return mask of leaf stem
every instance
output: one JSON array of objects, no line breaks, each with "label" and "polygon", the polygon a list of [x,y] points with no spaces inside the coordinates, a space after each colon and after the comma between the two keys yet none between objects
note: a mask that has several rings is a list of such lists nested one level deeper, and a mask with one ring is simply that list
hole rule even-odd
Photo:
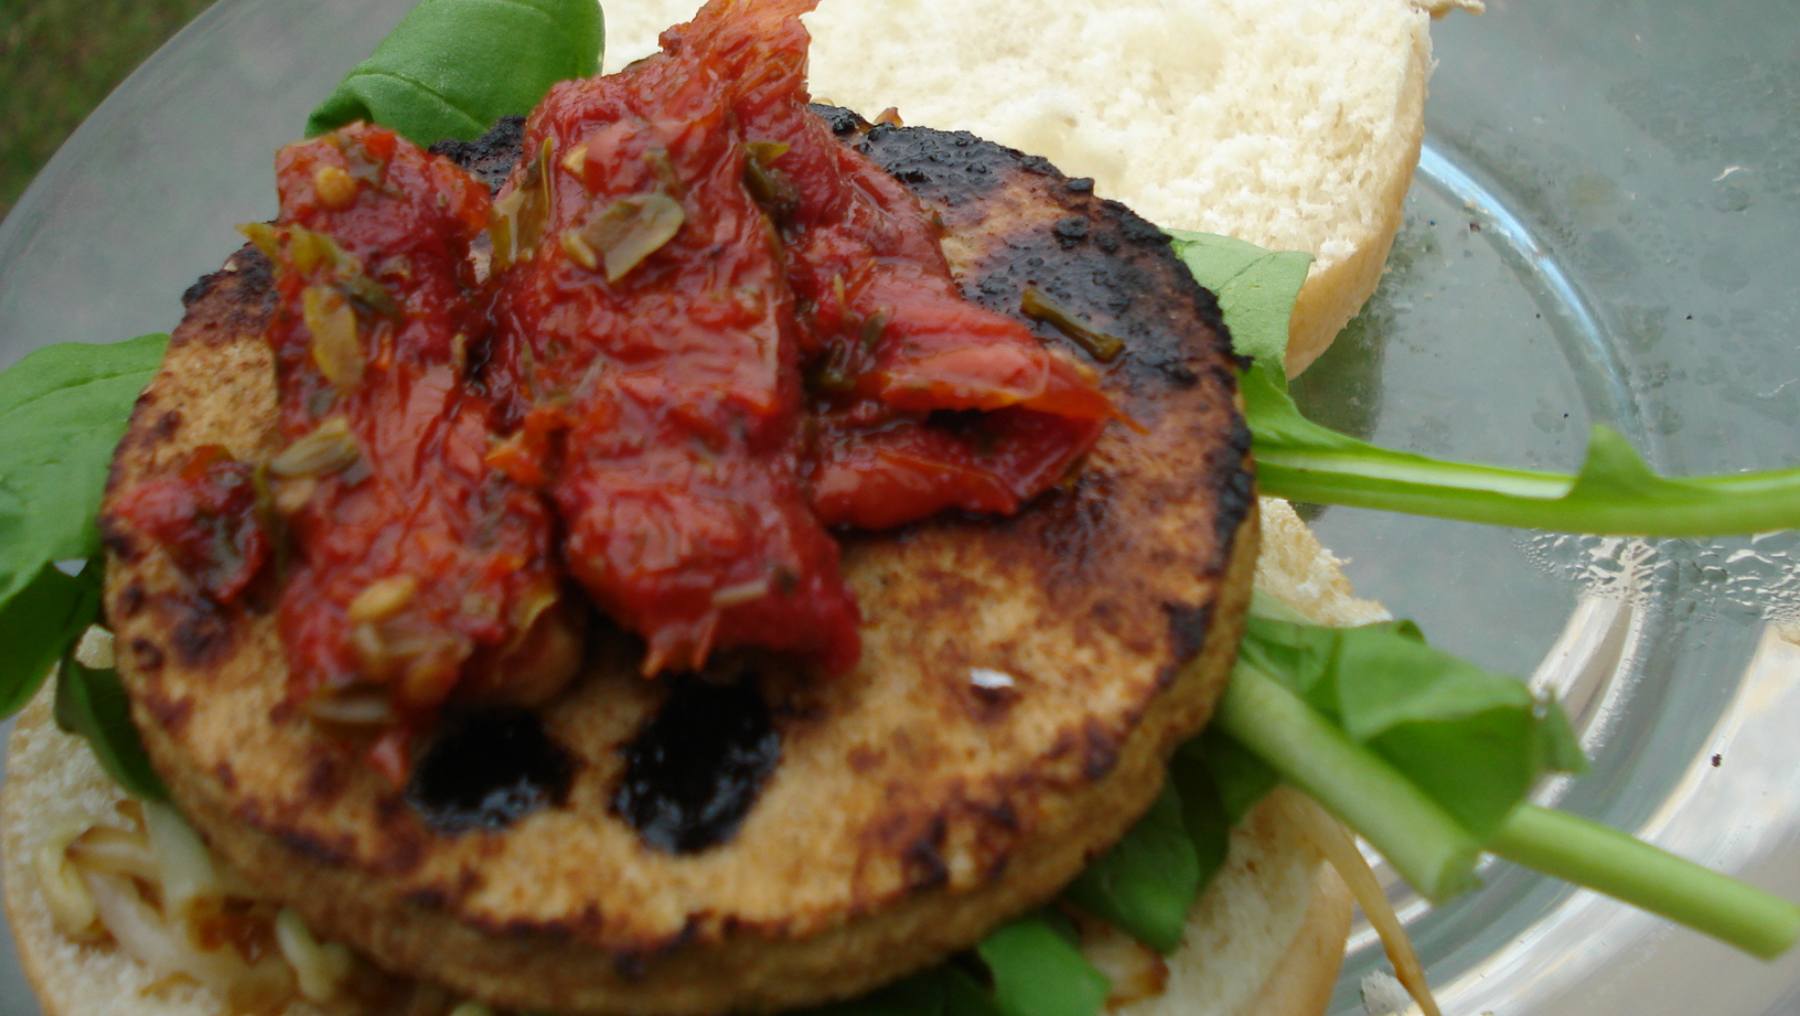
[{"label": "leaf stem", "polygon": [[1494,853],[1527,867],[1581,885],[1647,911],[1651,911],[1770,960],[1800,940],[1800,906],[1586,819],[1531,805],[1518,807],[1488,845]]},{"label": "leaf stem", "polygon": [[1696,537],[1775,531],[1800,525],[1800,472],[1788,470],[1683,479],[1684,483],[1705,489],[1690,499],[1604,504],[1570,503],[1561,499],[1571,488],[1572,476],[1488,468],[1459,463],[1374,463],[1356,455],[1321,452],[1260,451],[1257,477],[1264,493],[1299,502],[1344,505],[1489,524],[1591,534]]},{"label": "leaf stem", "polygon": [[1415,888],[1433,900],[1443,900],[1473,886],[1473,864],[1480,851],[1479,844],[1460,824],[1382,758],[1354,742],[1270,676],[1240,660],[1214,719],[1218,728],[1264,760],[1287,781],[1305,791],[1376,847]]}]

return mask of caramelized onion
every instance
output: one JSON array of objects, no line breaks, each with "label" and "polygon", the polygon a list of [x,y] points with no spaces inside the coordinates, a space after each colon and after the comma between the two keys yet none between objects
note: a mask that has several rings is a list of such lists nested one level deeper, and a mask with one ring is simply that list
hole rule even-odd
[{"label": "caramelized onion", "polygon": [[70,845],[84,831],[81,825],[71,825],[54,831],[39,844],[34,860],[34,867],[53,921],[61,933],[79,941],[93,940],[102,934],[94,899],[81,878],[78,870],[67,854]]},{"label": "caramelized onion", "polygon": [[1426,1016],[1441,1016],[1426,979],[1423,967],[1403,926],[1370,868],[1348,833],[1314,801],[1297,792],[1282,796],[1283,806],[1297,826],[1337,871],[1376,931],[1398,978]]},{"label": "caramelized onion", "polygon": [[96,825],[87,829],[70,844],[68,854],[80,869],[98,871],[119,876],[138,879],[156,885],[160,880],[159,867],[146,839],[141,835],[114,827]]},{"label": "caramelized onion", "polygon": [[274,926],[275,936],[282,955],[295,973],[300,993],[308,1000],[319,1003],[329,1002],[339,995],[353,970],[354,960],[348,949],[338,943],[321,944],[312,934],[297,913],[284,907],[277,915]]},{"label": "caramelized onion", "polygon": [[172,807],[154,802],[144,802],[144,816],[149,846],[160,877],[154,881],[161,889],[162,908],[166,917],[174,921],[186,920],[197,900],[204,899],[218,900],[225,896],[225,888],[218,876],[209,851],[198,835]]}]

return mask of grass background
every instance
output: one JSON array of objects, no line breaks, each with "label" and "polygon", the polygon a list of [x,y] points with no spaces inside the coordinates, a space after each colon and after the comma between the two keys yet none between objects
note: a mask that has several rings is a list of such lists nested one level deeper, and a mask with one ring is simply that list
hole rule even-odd
[{"label": "grass background", "polygon": [[0,217],[10,210],[36,173],[95,106],[162,43],[213,1],[209,0],[0,0]]}]

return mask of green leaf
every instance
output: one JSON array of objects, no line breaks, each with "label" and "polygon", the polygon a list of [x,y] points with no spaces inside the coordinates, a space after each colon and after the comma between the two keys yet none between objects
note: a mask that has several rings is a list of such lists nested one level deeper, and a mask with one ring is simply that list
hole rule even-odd
[{"label": "green leaf", "polygon": [[1368,746],[1411,779],[1480,840],[1490,837],[1545,772],[1583,768],[1566,715],[1551,703],[1537,699],[1520,681],[1484,669],[1427,645],[1417,628],[1406,621],[1338,629],[1251,617],[1242,651],[1255,665],[1284,682],[1316,710],[1330,718],[1354,741]]},{"label": "green leaf", "polygon": [[114,447],[123,433],[135,399],[160,365],[168,336],[155,333],[112,345],[63,344],[38,349],[0,375],[0,461],[0,609],[37,578],[47,563],[87,558],[99,549],[95,521]]},{"label": "green leaf", "polygon": [[1102,1012],[1111,987],[1107,978],[1088,963],[1075,944],[1044,915],[1021,919],[992,932],[976,949],[991,973],[994,987],[993,997],[999,1012],[1005,1016],[1095,1016]]},{"label": "green leaf", "polygon": [[939,968],[938,974],[944,985],[944,1016],[1001,1016],[1001,1011],[991,994],[964,971],[954,966],[946,965]]},{"label": "green leaf", "polygon": [[116,671],[90,669],[66,655],[59,671],[53,712],[59,728],[84,738],[106,773],[132,796],[159,801],[167,800],[167,790],[151,765],[129,713],[129,702]]},{"label": "green leaf", "polygon": [[1307,793],[1377,848],[1409,883],[1430,899],[1440,901],[1471,887],[1480,842],[1409,778],[1370,749],[1353,741],[1326,715],[1312,708],[1282,681],[1241,657],[1217,709],[1209,737],[1222,734],[1255,754],[1286,781]]},{"label": "green leaf", "polygon": [[1194,232],[1170,231],[1175,251],[1199,283],[1216,294],[1237,354],[1270,364],[1284,363],[1292,311],[1313,259],[1305,252],[1270,251],[1236,238]]},{"label": "green leaf", "polygon": [[807,1009],[808,1016],[942,1016],[945,1012],[949,967],[940,967],[915,975],[853,1000]]},{"label": "green leaf", "polygon": [[448,138],[469,140],[482,134],[500,117],[527,113],[555,82],[596,74],[604,39],[603,17],[596,0],[422,0],[309,117],[305,133],[310,137],[360,119],[390,127],[418,144],[427,145]]},{"label": "green leaf", "polygon": [[1184,819],[1183,801],[1174,784],[1168,783],[1150,809],[1114,847],[1091,863],[1064,892],[1069,900],[1089,912],[1115,924],[1145,944],[1166,954],[1180,945],[1188,914],[1201,887],[1201,868],[1195,845]]},{"label": "green leaf", "polygon": [[95,521],[112,455],[137,397],[161,362],[168,336],[155,333],[113,345],[66,344],[37,349],[0,375],[0,462],[0,643],[7,651],[0,669],[0,715],[8,715],[24,705],[95,612],[95,591],[55,569],[54,562],[92,557],[100,550]]},{"label": "green leaf", "polygon": [[1183,764],[1186,758],[1179,753],[1169,766],[1169,780],[1179,797],[1183,823],[1193,849],[1198,871],[1198,882],[1186,903],[1186,910],[1190,911],[1199,894],[1223,867],[1228,853],[1230,830],[1237,820],[1228,814],[1217,781],[1205,766]]},{"label": "green leaf", "polygon": [[1659,477],[1620,435],[1604,425],[1593,428],[1584,465],[1577,476],[1439,460],[1360,441],[1307,420],[1288,394],[1284,362],[1291,312],[1311,259],[1303,253],[1269,251],[1235,238],[1171,231],[1174,249],[1200,284],[1216,293],[1236,351],[1254,360],[1242,383],[1262,492],[1300,502],[1356,506],[1491,524],[1604,535],[1709,536],[1800,528],[1800,469],[1689,478]]},{"label": "green leaf", "polygon": [[53,566],[46,564],[20,593],[0,606],[0,646],[6,649],[0,660],[0,716],[11,716],[30,702],[62,657],[99,614],[99,594],[93,582],[65,574]]},{"label": "green leaf", "polygon": [[1270,791],[1280,782],[1279,777],[1263,760],[1228,737],[1211,729],[1178,749],[1171,767],[1172,774],[1197,771],[1205,774],[1217,798],[1226,828],[1234,827]]},{"label": "green leaf", "polygon": [[855,999],[807,1010],[808,1016],[1001,1016],[991,995],[966,972],[952,963],[946,963]]}]

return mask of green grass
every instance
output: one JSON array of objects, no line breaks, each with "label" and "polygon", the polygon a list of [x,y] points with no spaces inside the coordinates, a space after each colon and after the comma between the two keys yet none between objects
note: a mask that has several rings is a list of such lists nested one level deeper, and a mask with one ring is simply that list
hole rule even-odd
[{"label": "green grass", "polygon": [[0,217],[5,214],[55,150],[103,98],[164,41],[208,5],[212,0],[0,0]]}]

